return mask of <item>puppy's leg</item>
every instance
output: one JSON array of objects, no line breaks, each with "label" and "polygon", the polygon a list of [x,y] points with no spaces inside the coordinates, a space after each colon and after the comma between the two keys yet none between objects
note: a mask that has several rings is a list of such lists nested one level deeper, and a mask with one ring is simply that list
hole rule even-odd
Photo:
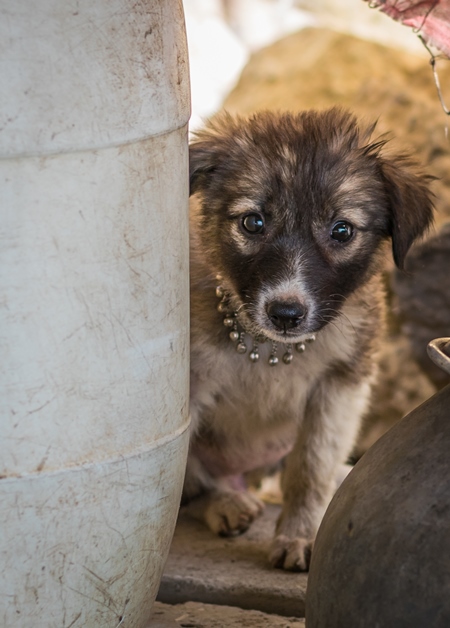
[{"label": "puppy's leg", "polygon": [[270,552],[270,560],[273,566],[290,570],[303,571],[308,569],[314,539],[321,520],[336,487],[337,475],[351,450],[358,432],[361,417],[367,406],[370,394],[370,383],[368,379],[357,385],[343,379],[333,378],[325,381],[317,388],[310,401],[293,450],[288,456],[282,480],[283,500],[283,508],[277,524],[276,533]]},{"label": "puppy's leg", "polygon": [[264,506],[262,502],[244,489],[243,478],[236,477],[222,478],[213,478],[194,455],[189,455],[183,497],[188,502],[185,509],[190,515],[206,524],[213,532],[222,536],[230,536],[241,534],[247,530],[253,521],[262,513]]}]

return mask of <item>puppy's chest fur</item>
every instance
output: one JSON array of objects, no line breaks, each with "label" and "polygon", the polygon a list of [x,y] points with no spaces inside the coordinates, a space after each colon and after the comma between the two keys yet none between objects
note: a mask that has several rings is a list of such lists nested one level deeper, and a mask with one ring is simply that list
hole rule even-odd
[{"label": "puppy's chest fur", "polygon": [[[233,343],[229,340],[216,311],[213,286],[208,290],[192,290],[191,373],[191,406],[193,446],[199,453],[205,465],[216,475],[230,475],[275,462],[290,451],[297,437],[299,428],[308,410],[308,401],[318,384],[338,369],[352,372],[353,377],[362,379],[373,370],[371,350],[379,325],[381,298],[378,281],[375,277],[369,286],[365,286],[363,292],[372,288],[370,311],[362,305],[364,298],[362,294],[355,294],[334,324],[326,326],[317,336],[316,342],[308,344],[306,351],[300,354],[295,352],[292,363],[287,365],[281,362],[273,368],[268,363],[271,347],[270,341],[260,345],[260,361],[255,364],[250,362],[247,354],[238,354]],[[285,349],[281,344],[279,350],[280,358]],[[247,339],[248,350],[252,342]]]}]

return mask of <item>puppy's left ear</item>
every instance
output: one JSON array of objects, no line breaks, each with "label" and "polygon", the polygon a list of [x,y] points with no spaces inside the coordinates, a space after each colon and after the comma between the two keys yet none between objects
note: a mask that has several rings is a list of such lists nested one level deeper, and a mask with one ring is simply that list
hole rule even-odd
[{"label": "puppy's left ear", "polygon": [[433,199],[434,195],[429,186],[434,177],[425,174],[418,169],[416,164],[407,156],[402,155],[397,158],[381,158],[381,170],[390,211],[388,227],[388,233],[392,240],[393,257],[398,268],[403,269],[406,255],[409,249],[415,240],[426,232],[433,219]]}]

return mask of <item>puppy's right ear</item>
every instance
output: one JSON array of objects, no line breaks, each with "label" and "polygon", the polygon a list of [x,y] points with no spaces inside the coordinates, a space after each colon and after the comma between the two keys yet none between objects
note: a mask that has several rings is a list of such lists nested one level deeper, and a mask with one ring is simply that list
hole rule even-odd
[{"label": "puppy's right ear", "polygon": [[189,147],[189,161],[190,195],[206,188],[211,181],[214,172],[220,164],[229,159],[233,146],[233,139],[239,127],[239,117],[234,117],[226,111],[223,111],[207,122],[205,128],[195,133],[195,137]]},{"label": "puppy's right ear", "polygon": [[205,138],[194,142],[189,147],[189,172],[190,190],[189,194],[191,195],[206,187],[207,183],[217,166],[219,159],[219,153],[217,143],[214,138]]}]

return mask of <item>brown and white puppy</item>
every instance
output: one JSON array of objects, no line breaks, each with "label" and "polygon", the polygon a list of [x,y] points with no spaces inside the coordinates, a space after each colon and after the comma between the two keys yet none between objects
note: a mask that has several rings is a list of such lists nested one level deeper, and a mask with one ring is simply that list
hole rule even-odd
[{"label": "brown and white puppy", "polygon": [[[282,485],[284,503],[269,557],[274,566],[306,571],[318,525],[336,486],[336,473],[351,452],[368,401],[376,370],[375,353],[384,315],[380,273],[386,240],[391,237],[394,259],[400,268],[411,244],[428,227],[433,213],[428,179],[407,156],[384,156],[384,141],[370,142],[373,126],[361,129],[352,114],[335,108],[327,111],[292,114],[258,113],[246,120],[223,114],[198,133],[190,148],[191,222],[191,392],[192,437],[184,491],[189,510],[220,535],[244,532],[261,510],[261,503],[243,489],[242,474],[285,457]],[[314,336],[302,354],[294,348]],[[246,344],[247,353],[238,353],[237,344]]]}]

